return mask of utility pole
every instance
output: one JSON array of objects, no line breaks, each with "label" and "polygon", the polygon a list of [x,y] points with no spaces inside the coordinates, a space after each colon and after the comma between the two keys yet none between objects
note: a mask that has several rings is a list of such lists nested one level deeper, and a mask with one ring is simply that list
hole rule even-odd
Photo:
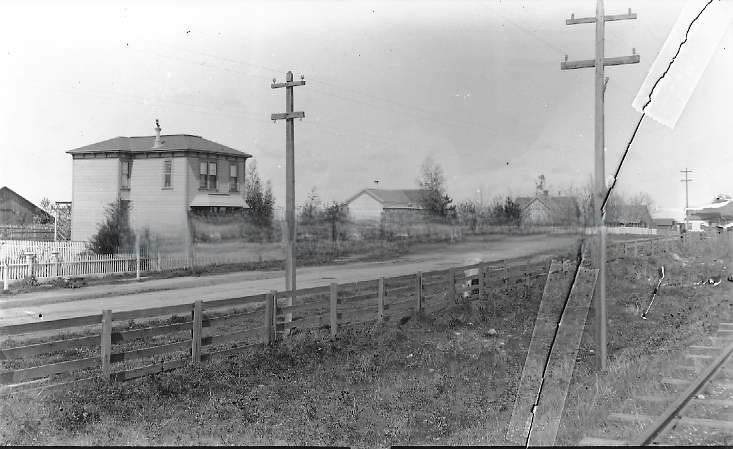
[{"label": "utility pole", "polygon": [[54,242],[58,242],[58,216],[59,218],[58,209],[58,204],[54,203],[53,210],[54,208]]},{"label": "utility pole", "polygon": [[271,89],[286,88],[286,113],[273,113],[270,118],[274,121],[281,119],[286,120],[286,228],[287,239],[286,248],[285,289],[291,292],[287,305],[292,305],[295,298],[296,284],[296,262],[295,245],[296,239],[295,224],[295,179],[294,156],[294,118],[303,119],[305,115],[304,111],[294,112],[293,87],[306,85],[302,75],[300,81],[293,81],[293,72],[288,70],[285,83],[279,83],[273,78]]},{"label": "utility pole", "polygon": [[599,354],[601,370],[605,370],[607,363],[607,326],[605,289],[606,279],[606,230],[604,224],[604,214],[601,208],[606,191],[605,168],[604,102],[606,81],[605,76],[605,66],[621,65],[639,63],[641,57],[633,50],[631,56],[614,57],[610,58],[605,58],[605,22],[636,19],[637,15],[629,9],[627,14],[605,15],[604,0],[596,0],[596,16],[576,19],[573,13],[566,21],[567,25],[595,23],[596,27],[595,46],[595,59],[590,60],[568,61],[566,55],[565,60],[561,62],[561,70],[566,70],[595,67],[595,191],[594,212],[595,230],[598,237],[598,248],[594,258],[595,264],[599,269],[599,281],[598,286],[595,290],[596,304],[596,314],[599,325]]},{"label": "utility pole", "polygon": [[687,176],[694,171],[686,168],[685,170],[682,170],[679,172],[684,174],[685,178],[680,181],[685,183],[685,231],[687,232],[689,229],[689,220],[688,215],[689,203],[688,199],[689,195],[688,183],[694,181]]}]

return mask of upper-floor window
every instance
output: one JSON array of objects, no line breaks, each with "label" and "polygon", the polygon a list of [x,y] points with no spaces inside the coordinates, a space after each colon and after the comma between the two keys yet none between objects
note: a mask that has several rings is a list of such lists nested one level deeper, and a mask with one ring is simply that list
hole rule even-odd
[{"label": "upper-floor window", "polygon": [[230,174],[229,178],[230,182],[230,192],[238,192],[238,184],[239,180],[238,173],[238,164],[235,162],[230,162]]},{"label": "upper-floor window", "polygon": [[163,188],[172,188],[172,160],[168,159],[163,161]]},{"label": "upper-floor window", "polygon": [[217,163],[208,161],[200,161],[200,189],[217,190]]},{"label": "upper-floor window", "polygon": [[209,170],[208,171],[208,188],[211,190],[217,190],[217,162],[209,162],[208,165]]},{"label": "upper-floor window", "polygon": [[201,161],[200,164],[200,189],[205,189],[207,188],[208,176],[207,177],[208,171],[208,166],[206,161]]},{"label": "upper-floor window", "polygon": [[121,189],[129,189],[130,187],[131,176],[132,166],[132,160],[121,160]]}]

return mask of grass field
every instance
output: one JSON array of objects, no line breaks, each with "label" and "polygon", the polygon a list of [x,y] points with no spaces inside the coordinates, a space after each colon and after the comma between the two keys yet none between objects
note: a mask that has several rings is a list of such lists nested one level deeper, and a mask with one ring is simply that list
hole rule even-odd
[{"label": "grass field", "polygon": [[[673,375],[680,365],[683,351],[687,346],[701,343],[706,335],[714,333],[720,321],[730,321],[733,316],[733,284],[725,280],[731,270],[730,242],[726,240],[714,240],[696,243],[656,257],[629,257],[611,262],[609,266],[608,300],[608,345],[610,361],[607,373],[598,373],[596,356],[590,352],[594,346],[597,323],[594,310],[590,311],[562,420],[557,444],[574,445],[584,436],[632,437],[632,434],[618,435],[618,429],[605,421],[611,411],[637,412],[655,414],[662,411],[651,404],[649,410],[638,410],[634,396],[659,394],[664,389],[660,383],[662,377]],[[649,295],[657,281],[657,270],[661,264],[665,266],[665,280],[646,321],[639,318],[648,305]],[[720,286],[694,284],[724,272]],[[721,444],[721,441],[712,440],[697,444]]]},{"label": "grass field", "polygon": [[[23,393],[9,397],[0,404],[0,441],[6,444],[286,444],[347,445],[354,447],[386,447],[392,444],[508,444],[505,437],[543,286],[538,281],[528,293],[513,286],[492,290],[493,301],[463,305],[438,303],[423,316],[381,325],[367,323],[345,327],[337,340],[331,342],[324,331],[302,331],[275,348],[256,347],[236,357],[123,383],[86,383],[69,392]],[[594,348],[595,312],[590,310],[556,444],[574,445],[585,435],[617,437],[605,419],[610,411],[628,411],[636,406],[628,400],[635,395],[659,392],[659,378],[674,372],[683,348],[698,341],[731,316],[731,282],[714,286],[696,283],[730,269],[730,250],[726,242],[707,240],[657,256],[623,257],[609,263],[608,303],[610,368],[606,374],[597,372]],[[640,320],[660,264],[666,267],[666,279],[647,321]]]},{"label": "grass field", "polygon": [[322,331],[301,332],[274,349],[258,347],[237,357],[125,383],[87,383],[70,392],[25,393],[11,396],[0,405],[0,439],[6,444],[287,444],[350,445],[354,447],[383,447],[399,443],[428,444],[503,444],[513,396],[527,350],[543,285],[537,281],[529,292],[512,286],[494,291],[492,307],[444,304],[420,317],[414,316],[401,325],[362,324],[349,327],[332,343]]}]

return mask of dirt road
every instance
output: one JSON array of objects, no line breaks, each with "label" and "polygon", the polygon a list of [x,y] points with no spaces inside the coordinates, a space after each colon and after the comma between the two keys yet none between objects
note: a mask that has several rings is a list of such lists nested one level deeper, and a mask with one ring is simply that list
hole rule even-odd
[{"label": "dirt road", "polygon": [[[259,294],[273,289],[284,290],[283,271],[268,271],[264,272],[243,272],[201,277],[185,277],[93,286],[72,290],[59,290],[14,295],[6,299],[0,299],[0,326],[43,320],[52,320],[99,313],[103,309],[121,311],[188,303],[198,300],[211,300]],[[576,240],[576,236],[562,235],[530,235],[526,236],[490,236],[479,242],[465,242],[436,249],[427,245],[424,249],[416,248],[416,252],[390,261],[366,262],[299,268],[297,274],[297,287],[304,288],[325,285],[331,282],[340,283],[402,275],[423,271],[437,270],[480,262],[548,255],[569,250]]]}]

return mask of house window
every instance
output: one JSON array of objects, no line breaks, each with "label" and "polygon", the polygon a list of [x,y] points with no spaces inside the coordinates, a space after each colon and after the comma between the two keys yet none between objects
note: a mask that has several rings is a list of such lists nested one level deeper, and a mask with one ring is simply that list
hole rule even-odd
[{"label": "house window", "polygon": [[122,160],[121,163],[121,189],[129,189],[130,185],[132,166],[132,160]]},{"label": "house window", "polygon": [[237,192],[238,190],[238,165],[235,161],[235,163],[230,163],[230,192]]},{"label": "house window", "polygon": [[208,165],[206,161],[202,161],[201,163],[200,161],[200,189],[207,189],[207,182],[208,178],[207,173],[207,169]]},{"label": "house window", "polygon": [[217,190],[217,162],[208,162],[208,188],[211,190]]},{"label": "house window", "polygon": [[172,160],[168,159],[163,161],[163,188],[172,188]]},{"label": "house window", "polygon": [[200,161],[200,190],[217,190],[217,162],[213,161]]}]

